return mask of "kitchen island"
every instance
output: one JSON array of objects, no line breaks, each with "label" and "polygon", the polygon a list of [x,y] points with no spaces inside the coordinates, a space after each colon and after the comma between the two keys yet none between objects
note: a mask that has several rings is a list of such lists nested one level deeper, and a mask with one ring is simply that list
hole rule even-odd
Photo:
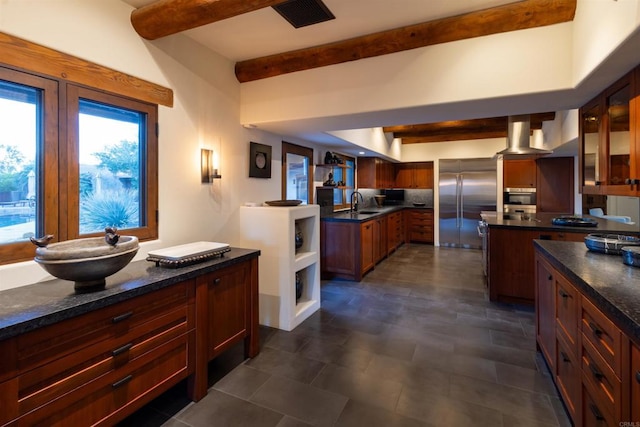
[{"label": "kitchen island", "polygon": [[396,206],[371,207],[361,208],[357,211],[344,211],[321,217],[321,256],[322,278],[327,279],[337,278],[358,281],[369,271],[406,241],[414,241],[424,243],[433,243],[433,207],[429,206],[400,205]]},{"label": "kitchen island", "polygon": [[0,292],[0,388],[3,401],[0,424],[33,425],[47,424],[86,425],[97,423],[114,424],[179,382],[187,378],[189,398],[199,400],[206,395],[208,386],[207,362],[239,342],[244,342],[245,357],[258,355],[258,250],[233,248],[221,257],[176,269],[159,267],[148,261],[132,262],[119,272],[107,278],[105,288],[87,293],[74,292],[73,282],[55,279]]},{"label": "kitchen island", "polygon": [[598,222],[596,227],[569,226],[553,225],[552,220],[560,215],[548,214],[535,214],[522,219],[521,215],[511,215],[499,213],[494,215],[483,216],[487,225],[487,283],[491,301],[533,305],[535,300],[534,283],[534,255],[533,240],[544,240],[584,242],[584,237],[591,233],[635,235],[640,234],[640,227],[636,224],[632,225],[596,217],[583,216]]},{"label": "kitchen island", "polygon": [[589,251],[584,244],[575,242],[538,241],[534,243],[536,254],[535,260],[536,304],[536,339],[538,348],[543,355],[566,407],[575,425],[622,425],[629,422],[640,423],[640,268],[624,265],[621,255],[610,255]]}]

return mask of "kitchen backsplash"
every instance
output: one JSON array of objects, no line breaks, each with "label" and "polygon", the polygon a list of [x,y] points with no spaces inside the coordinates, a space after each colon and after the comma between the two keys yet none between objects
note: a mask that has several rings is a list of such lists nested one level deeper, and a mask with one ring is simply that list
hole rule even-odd
[{"label": "kitchen backsplash", "polygon": [[[433,189],[405,189],[405,205],[410,206],[414,203],[425,203],[425,207],[433,207]],[[366,207],[375,207],[376,203],[374,197],[375,195],[382,194],[382,190],[374,189],[357,189],[363,196]]]}]

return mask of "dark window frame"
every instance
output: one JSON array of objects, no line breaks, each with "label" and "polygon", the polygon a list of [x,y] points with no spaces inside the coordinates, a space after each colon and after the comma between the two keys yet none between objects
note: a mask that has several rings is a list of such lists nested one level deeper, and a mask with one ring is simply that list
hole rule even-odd
[{"label": "dark window frame", "polygon": [[[139,165],[142,169],[140,188],[144,187],[145,198],[141,203],[141,207],[146,213],[141,227],[122,230],[129,235],[135,235],[142,241],[158,239],[158,140],[156,131],[158,120],[158,105],[71,82],[46,75],[24,71],[5,64],[0,64],[0,79],[7,81],[40,89],[42,96],[42,111],[41,115],[40,144],[37,151],[36,166],[39,170],[38,195],[40,201],[37,214],[40,226],[36,229],[38,234],[54,234],[54,241],[61,241],[84,237],[97,236],[102,233],[79,234],[79,181],[77,123],[77,96],[119,107],[142,112],[146,115],[144,164]],[[0,264],[7,264],[32,259],[34,255],[34,245],[27,240],[14,243],[0,244]]]}]

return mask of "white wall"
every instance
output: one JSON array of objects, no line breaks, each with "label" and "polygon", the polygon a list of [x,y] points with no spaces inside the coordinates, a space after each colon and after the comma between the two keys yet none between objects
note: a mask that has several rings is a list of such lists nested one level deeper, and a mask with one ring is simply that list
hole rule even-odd
[{"label": "white wall", "polygon": [[[273,122],[317,119],[317,126],[323,126],[321,118],[347,115],[366,117],[369,113],[399,109],[397,124],[420,123],[452,119],[450,117],[440,118],[438,114],[450,115],[447,104],[454,105],[458,102],[481,99],[486,101],[506,96],[566,89],[571,87],[571,55],[572,23],[566,23],[545,27],[488,36],[431,46],[382,56],[283,75],[242,84],[241,122],[261,125]],[[425,116],[423,106],[432,107]],[[475,117],[482,117],[481,112],[475,112]]]},{"label": "white wall", "polygon": [[[147,43],[137,35],[130,25],[131,7],[117,0],[2,0],[0,4],[0,30],[42,45],[65,52],[170,88],[174,91],[174,108],[159,107],[159,240],[142,244],[136,259],[144,259],[149,250],[200,240],[210,240],[234,244],[238,235],[237,217],[239,206],[245,202],[280,199],[281,157],[281,137],[255,129],[245,129],[239,123],[240,89],[234,74],[234,64],[181,35]],[[49,278],[33,261],[0,267],[0,289],[6,289]],[[272,145],[272,179],[248,178],[248,154],[250,141]],[[200,183],[200,147],[220,150],[222,178],[210,185]],[[307,142],[283,138],[290,142],[313,147]]]}]

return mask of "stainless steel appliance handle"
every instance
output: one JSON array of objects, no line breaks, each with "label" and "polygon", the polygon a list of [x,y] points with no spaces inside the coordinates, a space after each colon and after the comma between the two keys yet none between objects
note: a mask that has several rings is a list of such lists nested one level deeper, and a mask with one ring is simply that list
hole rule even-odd
[{"label": "stainless steel appliance handle", "polygon": [[464,183],[464,177],[461,173],[460,176],[460,212],[459,216],[460,220],[460,227],[462,227],[464,211],[464,187],[463,189]]},{"label": "stainless steel appliance handle", "polygon": [[460,229],[460,218],[461,214],[460,205],[461,191],[461,187],[460,174],[456,174],[456,187],[455,191],[456,203],[456,228]]}]

